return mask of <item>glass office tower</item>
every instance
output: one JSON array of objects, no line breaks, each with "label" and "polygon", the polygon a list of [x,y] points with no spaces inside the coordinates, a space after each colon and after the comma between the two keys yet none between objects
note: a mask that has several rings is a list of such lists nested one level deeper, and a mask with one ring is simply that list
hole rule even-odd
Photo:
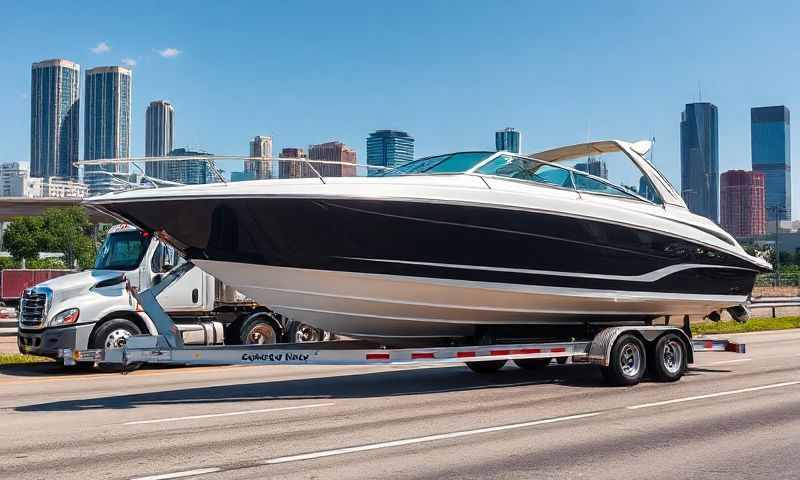
[{"label": "glass office tower", "polygon": [[767,219],[773,220],[791,220],[791,165],[790,142],[790,111],[784,106],[770,106],[751,108],[751,153],[753,170],[764,174],[765,179]]},{"label": "glass office tower", "polygon": [[506,151],[514,153],[520,153],[521,147],[521,136],[520,132],[516,131],[512,128],[507,128],[501,131],[497,131],[495,135],[496,151]]},{"label": "glass office tower", "polygon": [[717,107],[710,103],[709,102],[686,104],[680,125],[681,135],[681,194],[688,207],[692,212],[706,217],[713,221],[718,223],[719,203],[719,161],[718,138],[718,116]]},{"label": "glass office tower", "polygon": [[[379,130],[369,134],[366,142],[367,152],[367,165],[373,166],[393,168],[404,164],[414,159],[414,139],[407,132],[390,130]],[[369,169],[368,175],[375,175],[381,172],[377,169]]]}]

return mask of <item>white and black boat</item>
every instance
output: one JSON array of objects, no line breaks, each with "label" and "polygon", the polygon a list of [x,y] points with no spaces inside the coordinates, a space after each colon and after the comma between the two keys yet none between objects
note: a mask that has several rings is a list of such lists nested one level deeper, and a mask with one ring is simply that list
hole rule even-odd
[{"label": "white and black boat", "polygon": [[[613,140],[569,146],[523,157],[507,152],[463,152],[419,159],[379,176],[248,181],[122,192],[89,199],[86,204],[165,238],[201,268],[250,297],[295,320],[351,336],[381,338],[421,338],[471,336],[481,327],[643,323],[668,315],[707,315],[745,303],[758,273],[770,271],[769,263],[747,254],[736,241],[713,222],[689,212],[679,194],[645,157],[649,142],[630,143]],[[629,173],[617,183],[606,178],[621,165]]]}]

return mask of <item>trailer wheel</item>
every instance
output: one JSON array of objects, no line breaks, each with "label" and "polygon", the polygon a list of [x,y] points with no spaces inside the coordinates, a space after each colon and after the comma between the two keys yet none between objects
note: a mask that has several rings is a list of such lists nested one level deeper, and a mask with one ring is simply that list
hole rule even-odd
[{"label": "trailer wheel", "polygon": [[651,352],[651,370],[655,380],[665,382],[671,382],[679,380],[685,372],[688,361],[688,354],[684,341],[676,334],[668,333],[659,338]]},{"label": "trailer wheel", "polygon": [[550,364],[552,358],[527,358],[525,359],[514,359],[513,362],[520,368],[527,370],[537,370],[545,367]]},{"label": "trailer wheel", "polygon": [[[128,338],[132,336],[141,334],[141,331],[137,325],[129,320],[121,318],[114,318],[103,323],[93,332],[90,344],[90,348],[95,349],[102,349],[121,348],[125,345]],[[121,364],[105,363],[96,363],[96,368],[101,371],[108,372],[117,372],[121,370]],[[130,363],[124,368],[128,371],[138,369],[142,363]]]},{"label": "trailer wheel", "polygon": [[644,345],[640,339],[633,335],[629,334],[619,336],[612,348],[608,366],[602,367],[602,371],[605,378],[608,383],[621,386],[638,384],[642,378],[646,370],[646,357]]},{"label": "trailer wheel", "polygon": [[498,371],[508,362],[505,360],[492,360],[494,361],[472,362],[466,362],[467,367],[471,369],[473,372],[480,373],[493,373]]},{"label": "trailer wheel", "polygon": [[287,329],[288,331],[288,341],[291,343],[296,343],[319,342],[331,340],[331,335],[324,330],[296,321],[290,321]]},{"label": "trailer wheel", "polygon": [[278,336],[277,330],[271,320],[265,315],[255,315],[243,323],[240,329],[240,339],[242,344],[277,344]]}]

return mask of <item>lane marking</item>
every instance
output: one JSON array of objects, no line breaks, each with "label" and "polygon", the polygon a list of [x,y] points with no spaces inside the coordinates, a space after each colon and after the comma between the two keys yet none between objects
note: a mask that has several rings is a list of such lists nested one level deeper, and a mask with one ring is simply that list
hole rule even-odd
[{"label": "lane marking", "polygon": [[150,424],[171,422],[200,419],[223,417],[231,416],[248,415],[274,412],[325,407],[334,405],[334,403],[322,403],[315,404],[281,407],[242,411],[238,411],[223,413],[186,416],[146,420],[142,420],[126,422],[122,425],[133,425]]},{"label": "lane marking", "polygon": [[696,366],[702,367],[706,366],[719,365],[735,363],[747,362],[752,361],[752,358],[742,358],[744,359],[739,359],[720,361],[713,362],[701,364]]},{"label": "lane marking", "polygon": [[408,445],[469,436],[495,432],[519,429],[534,426],[598,416],[606,412],[593,412],[588,413],[506,425],[434,435],[425,436],[344,448],[274,458],[263,462],[264,465],[278,464],[326,457],[346,454]]},{"label": "lane marking", "polygon": [[131,480],[166,480],[170,479],[183,478],[191,476],[200,475],[218,472],[222,470],[221,468],[217,467],[210,468],[206,468],[184,471],[180,472],[176,472],[168,474],[164,474],[142,477],[138,477]]},{"label": "lane marking", "polygon": [[719,392],[710,394],[693,396],[644,404],[629,406],[625,409],[633,410],[652,407],[685,402],[703,399],[734,395],[737,394],[764,390],[791,386],[800,384],[800,381],[793,381],[789,382],[786,382],[761,386],[728,391]]}]

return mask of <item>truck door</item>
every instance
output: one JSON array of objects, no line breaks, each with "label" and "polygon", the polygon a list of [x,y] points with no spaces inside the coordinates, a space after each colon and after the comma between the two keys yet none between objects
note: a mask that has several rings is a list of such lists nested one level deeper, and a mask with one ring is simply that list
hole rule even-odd
[{"label": "truck door", "polygon": [[[203,310],[207,287],[204,272],[198,268],[194,268],[158,295],[158,301],[167,312],[189,312]],[[184,259],[178,255],[172,247],[159,242],[157,249],[152,258],[151,268],[154,275],[153,283],[158,282],[159,278],[167,274],[173,269],[185,263]]]}]

